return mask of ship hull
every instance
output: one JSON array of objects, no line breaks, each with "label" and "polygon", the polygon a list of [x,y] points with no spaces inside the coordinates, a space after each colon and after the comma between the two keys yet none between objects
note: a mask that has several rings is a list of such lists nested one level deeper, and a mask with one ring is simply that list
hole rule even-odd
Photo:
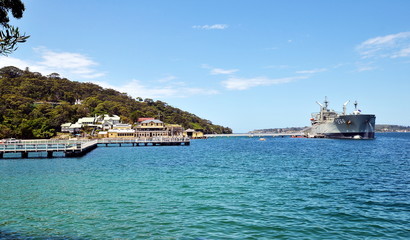
[{"label": "ship hull", "polygon": [[367,114],[362,114],[358,115],[345,115],[339,116],[331,121],[329,121],[313,124],[311,128],[306,131],[306,135],[309,137],[325,138],[348,139],[374,139],[375,135],[374,131],[375,127],[375,115]]}]

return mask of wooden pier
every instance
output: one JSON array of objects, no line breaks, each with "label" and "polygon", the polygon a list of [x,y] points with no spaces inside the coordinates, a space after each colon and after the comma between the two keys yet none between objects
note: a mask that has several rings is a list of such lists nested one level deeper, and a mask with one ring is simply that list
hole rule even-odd
[{"label": "wooden pier", "polygon": [[177,137],[155,137],[151,138],[131,138],[133,139],[125,138],[121,139],[117,138],[108,138],[100,139],[98,140],[98,144],[103,144],[107,146],[111,144],[122,146],[124,144],[129,144],[133,146],[171,146],[184,145],[186,146],[190,145],[190,140],[189,138]]},{"label": "wooden pier", "polygon": [[166,137],[158,137],[156,138],[143,139],[137,138],[126,138],[122,139],[118,138],[111,138],[88,140],[23,140],[19,142],[7,143],[0,143],[0,158],[4,158],[5,154],[13,154],[20,153],[22,158],[28,158],[30,153],[47,153],[47,158],[52,158],[54,153],[63,153],[65,157],[77,157],[82,156],[91,151],[99,146],[107,146],[111,145],[118,146],[126,145],[139,146],[177,146],[179,145],[190,146],[190,138]]}]

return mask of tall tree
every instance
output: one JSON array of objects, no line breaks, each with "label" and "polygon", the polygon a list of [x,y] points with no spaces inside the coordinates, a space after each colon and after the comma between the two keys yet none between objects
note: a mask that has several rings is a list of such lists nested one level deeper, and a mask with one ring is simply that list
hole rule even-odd
[{"label": "tall tree", "polygon": [[18,28],[13,26],[9,25],[10,20],[8,15],[10,11],[14,18],[20,19],[23,15],[25,8],[23,3],[19,0],[0,0],[0,26],[2,31],[0,31],[0,55],[7,55],[11,53],[17,49],[16,44],[24,42],[30,37],[23,34],[21,34]]}]

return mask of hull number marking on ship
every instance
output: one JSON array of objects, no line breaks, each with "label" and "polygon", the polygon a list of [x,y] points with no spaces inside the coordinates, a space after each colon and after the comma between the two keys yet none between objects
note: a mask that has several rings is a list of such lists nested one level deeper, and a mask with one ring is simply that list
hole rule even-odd
[{"label": "hull number marking on ship", "polygon": [[345,119],[335,119],[336,123],[339,124],[345,124],[346,123]]}]

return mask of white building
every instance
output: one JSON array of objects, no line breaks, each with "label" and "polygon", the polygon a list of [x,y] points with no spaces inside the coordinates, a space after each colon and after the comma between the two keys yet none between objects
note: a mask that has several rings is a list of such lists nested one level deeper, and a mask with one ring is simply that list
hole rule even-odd
[{"label": "white building", "polygon": [[85,126],[90,127],[97,129],[107,130],[112,129],[114,125],[118,124],[122,124],[120,122],[120,117],[116,115],[110,116],[106,114],[107,115],[103,115],[92,117],[87,117],[79,118],[77,122],[74,124],[69,123],[65,123],[61,125],[61,131],[64,132],[68,132],[72,133],[79,132],[81,128]]}]

